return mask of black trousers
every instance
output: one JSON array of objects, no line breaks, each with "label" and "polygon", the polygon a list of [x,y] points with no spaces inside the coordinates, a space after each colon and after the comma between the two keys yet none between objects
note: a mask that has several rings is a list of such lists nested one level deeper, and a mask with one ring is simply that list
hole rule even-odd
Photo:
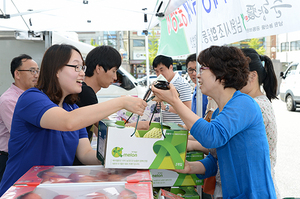
[{"label": "black trousers", "polygon": [[6,152],[0,151],[0,183],[2,179],[2,177],[6,167],[6,163],[8,159],[8,153]]}]

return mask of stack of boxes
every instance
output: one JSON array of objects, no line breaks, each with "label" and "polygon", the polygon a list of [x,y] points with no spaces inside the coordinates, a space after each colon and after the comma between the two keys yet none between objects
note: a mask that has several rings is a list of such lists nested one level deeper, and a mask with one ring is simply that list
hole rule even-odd
[{"label": "stack of boxes", "polygon": [[101,121],[99,124],[99,130],[97,144],[97,157],[105,166],[34,166],[9,189],[2,198],[20,198],[20,195],[33,194],[41,198],[53,198],[57,199],[62,198],[96,198],[106,194],[106,198],[121,198],[127,196],[132,196],[132,198],[138,198],[149,199],[153,198],[153,187],[169,187],[170,192],[181,195],[184,198],[200,198],[195,190],[195,186],[204,184],[202,180],[198,179],[196,175],[181,174],[171,170],[178,169],[183,169],[185,160],[192,161],[203,159],[203,152],[186,152],[188,132],[177,125],[170,124],[163,127],[163,132],[156,131],[153,135],[147,136],[148,138],[142,137],[152,130],[161,128],[160,124],[155,122],[151,123],[149,130],[135,132],[134,128],[125,128],[123,121],[114,122],[110,121]]},{"label": "stack of boxes", "polygon": [[149,198],[149,199],[153,198],[152,181],[149,170],[139,170],[117,169],[107,169],[102,166],[34,166],[17,181],[1,198],[5,199],[12,198],[10,199],[26,197],[25,196],[30,194],[30,198],[56,199],[63,198],[112,198]]},{"label": "stack of boxes", "polygon": [[[178,194],[182,197],[184,198],[195,199],[199,199],[200,197],[196,191],[195,190],[195,186],[199,186],[203,185],[203,180],[198,178],[195,174],[189,175],[191,174],[184,174],[169,170],[162,170],[154,169],[156,170],[151,169],[150,171],[152,175],[153,185],[154,188],[158,187],[162,188],[166,188],[166,187],[170,188],[170,192],[173,193]],[[186,156],[186,160],[189,161],[196,161],[201,160],[205,157],[204,156],[203,152],[199,151],[190,151],[192,152],[187,152]]]}]

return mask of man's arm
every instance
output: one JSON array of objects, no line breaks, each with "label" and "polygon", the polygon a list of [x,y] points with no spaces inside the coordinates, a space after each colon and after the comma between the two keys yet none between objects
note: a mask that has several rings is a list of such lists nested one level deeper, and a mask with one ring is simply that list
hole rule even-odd
[{"label": "man's arm", "polygon": [[[168,104],[169,108],[168,112],[171,112],[177,114],[176,110],[170,105],[169,106]],[[186,101],[182,103],[185,104],[190,110],[191,108],[191,101]],[[166,110],[166,104],[165,106],[163,102],[162,104],[162,110]]]}]

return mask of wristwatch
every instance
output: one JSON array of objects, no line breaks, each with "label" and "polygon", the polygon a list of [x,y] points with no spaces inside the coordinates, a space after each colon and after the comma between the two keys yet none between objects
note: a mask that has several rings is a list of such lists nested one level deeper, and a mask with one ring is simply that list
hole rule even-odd
[{"label": "wristwatch", "polygon": [[169,111],[170,107],[168,104],[165,106],[165,111]]}]

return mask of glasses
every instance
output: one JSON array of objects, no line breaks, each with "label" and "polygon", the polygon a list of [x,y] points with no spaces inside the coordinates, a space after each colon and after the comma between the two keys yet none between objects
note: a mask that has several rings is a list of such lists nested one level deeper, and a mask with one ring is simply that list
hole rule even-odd
[{"label": "glasses", "polygon": [[196,72],[196,69],[193,69],[189,68],[187,72],[189,73],[187,74],[193,74],[191,73]]},{"label": "glasses", "polygon": [[66,64],[66,66],[73,67],[74,67],[76,72],[80,72],[82,70],[84,72],[85,72],[87,67],[84,65],[84,66],[77,64],[79,65],[72,65]]},{"label": "glasses", "polygon": [[208,67],[201,66],[200,69],[200,74],[204,73],[203,72],[203,70],[208,70],[210,68]]},{"label": "glasses", "polygon": [[39,74],[40,70],[33,69],[29,69],[27,70],[17,70],[20,71],[30,71],[32,75],[34,75]]}]

